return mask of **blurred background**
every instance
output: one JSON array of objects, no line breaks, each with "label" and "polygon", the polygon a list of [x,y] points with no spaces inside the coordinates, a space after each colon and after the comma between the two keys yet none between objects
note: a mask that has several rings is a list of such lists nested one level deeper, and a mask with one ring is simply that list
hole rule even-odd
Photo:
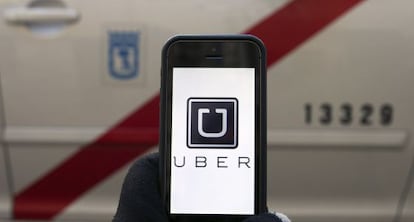
[{"label": "blurred background", "polygon": [[168,38],[176,34],[225,34],[250,33],[263,39],[268,51],[268,204],[270,210],[282,212],[290,216],[293,221],[348,221],[403,222],[414,221],[414,146],[411,139],[414,128],[414,41],[414,2],[409,0],[208,0],[116,0],[0,0],[0,133],[1,137],[0,158],[0,221],[24,220],[87,221],[110,221],[116,209],[123,179],[131,163],[140,156],[157,150],[161,49]]}]

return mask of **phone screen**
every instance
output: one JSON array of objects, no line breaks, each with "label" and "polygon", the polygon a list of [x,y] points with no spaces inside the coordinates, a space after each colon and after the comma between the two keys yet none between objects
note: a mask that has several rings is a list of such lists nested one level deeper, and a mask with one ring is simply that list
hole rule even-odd
[{"label": "phone screen", "polygon": [[170,169],[170,201],[169,205],[171,214],[222,214],[251,215],[255,213],[255,98],[255,68],[209,67],[172,67],[171,140]]}]

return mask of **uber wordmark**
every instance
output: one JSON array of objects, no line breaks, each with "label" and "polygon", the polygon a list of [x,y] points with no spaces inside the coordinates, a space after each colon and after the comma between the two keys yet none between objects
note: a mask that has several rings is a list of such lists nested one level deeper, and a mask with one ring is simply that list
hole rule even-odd
[{"label": "uber wordmark", "polygon": [[[194,166],[197,168],[204,168],[212,164],[218,168],[227,168],[229,167],[228,162],[228,158],[230,157],[224,156],[218,156],[212,160],[209,159],[205,156],[195,156],[193,162]],[[250,163],[250,158],[248,157],[243,157],[241,156],[236,158],[238,159],[237,163],[237,167],[240,168],[251,168]],[[173,163],[175,167],[184,167],[186,164],[186,157],[184,156],[179,157],[181,158],[177,158],[177,156],[173,156]]]},{"label": "uber wordmark", "polygon": [[[237,98],[189,98],[187,101],[187,147],[191,149],[235,149],[238,145],[238,102]],[[228,161],[229,157],[225,156],[218,156],[213,159],[215,160],[210,160],[205,156],[199,155],[201,156],[195,156],[193,161],[195,168],[205,168],[211,164],[219,168],[229,168]],[[236,161],[231,161],[236,163],[238,168],[244,167],[249,168],[250,158],[245,156],[238,156]],[[184,155],[177,159],[177,156],[173,156],[173,163],[175,167],[184,167],[186,164],[186,158]]]}]

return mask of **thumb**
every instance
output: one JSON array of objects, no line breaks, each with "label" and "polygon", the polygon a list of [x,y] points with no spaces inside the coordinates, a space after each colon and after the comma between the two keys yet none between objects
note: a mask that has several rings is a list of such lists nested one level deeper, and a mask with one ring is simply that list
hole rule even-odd
[{"label": "thumb", "polygon": [[280,213],[274,213],[276,214],[270,213],[264,213],[259,215],[250,217],[243,221],[244,222],[291,222],[289,218],[285,215]]}]

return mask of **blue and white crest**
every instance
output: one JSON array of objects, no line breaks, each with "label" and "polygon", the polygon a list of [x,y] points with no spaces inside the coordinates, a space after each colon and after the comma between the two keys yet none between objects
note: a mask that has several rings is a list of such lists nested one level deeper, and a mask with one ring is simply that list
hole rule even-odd
[{"label": "blue and white crest", "polygon": [[139,52],[138,48],[139,42],[139,33],[135,31],[121,31],[117,32],[108,32],[109,36],[108,65],[109,72],[113,78],[119,79],[126,80],[134,78],[138,75],[139,67]]}]

